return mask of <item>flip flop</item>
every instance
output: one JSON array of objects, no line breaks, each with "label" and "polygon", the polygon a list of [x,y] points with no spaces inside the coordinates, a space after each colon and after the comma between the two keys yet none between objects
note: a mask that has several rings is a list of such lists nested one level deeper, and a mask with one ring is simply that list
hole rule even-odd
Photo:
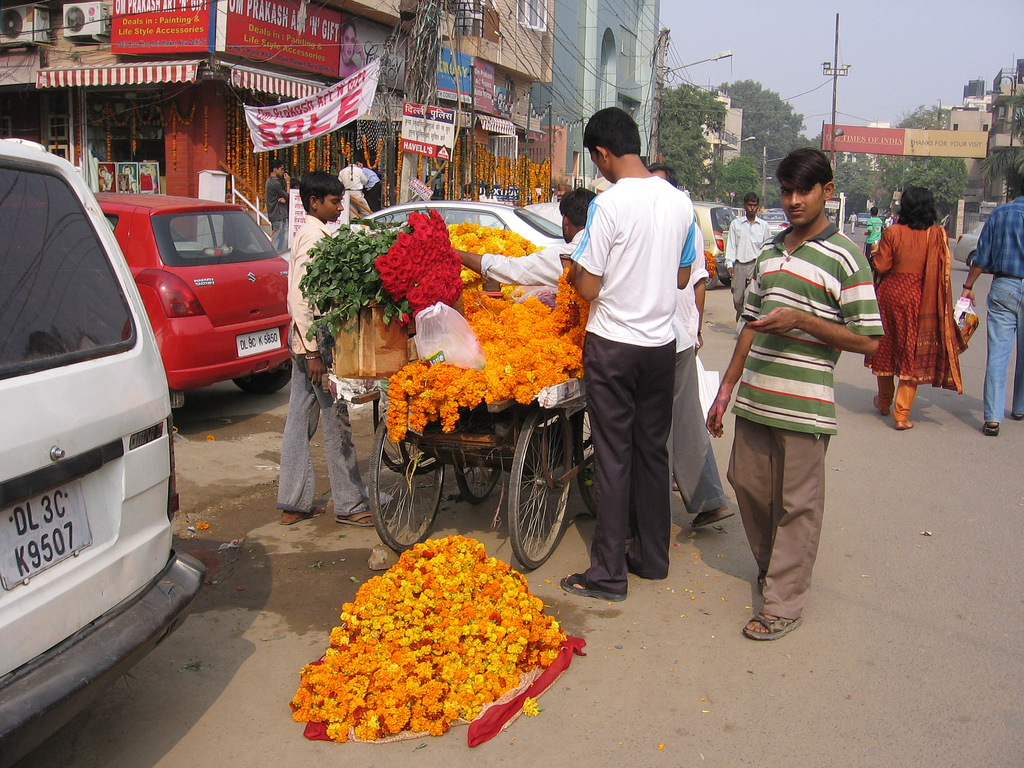
[{"label": "flip flop", "polygon": [[625,600],[628,594],[624,593],[617,593],[591,588],[587,586],[583,574],[578,573],[563,578],[560,583],[561,588],[567,593],[589,597],[596,599],[612,602],[617,602]]},{"label": "flip flop", "polygon": [[282,511],[280,522],[281,525],[292,525],[303,520],[308,520],[322,515],[326,512],[326,508],[322,507],[316,507],[309,511],[305,512]]},{"label": "flip flop", "polygon": [[802,621],[802,616],[795,619],[777,618],[772,619],[760,612],[749,621],[760,623],[768,632],[759,632],[748,630],[745,625],[742,631],[745,636],[751,639],[768,641],[777,639],[797,628]]},{"label": "flip flop", "polygon": [[691,524],[691,528],[700,528],[720,521],[732,516],[736,513],[727,509],[723,509],[707,511],[697,514]]},{"label": "flip flop", "polygon": [[373,527],[372,513],[368,510],[363,510],[346,516],[338,515],[335,518],[337,523],[359,527]]}]

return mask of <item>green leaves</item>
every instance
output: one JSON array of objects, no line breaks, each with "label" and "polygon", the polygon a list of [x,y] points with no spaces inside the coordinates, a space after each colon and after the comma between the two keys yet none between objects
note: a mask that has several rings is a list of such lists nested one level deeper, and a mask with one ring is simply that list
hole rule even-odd
[{"label": "green leaves", "polygon": [[360,221],[370,227],[353,233],[349,227],[341,227],[334,236],[322,238],[310,251],[311,260],[300,283],[301,293],[322,317],[322,321],[334,336],[365,307],[373,303],[383,306],[386,321],[410,312],[408,301],[394,302],[382,287],[379,274],[374,265],[376,258],[389,250],[403,228],[377,229],[373,222]]}]

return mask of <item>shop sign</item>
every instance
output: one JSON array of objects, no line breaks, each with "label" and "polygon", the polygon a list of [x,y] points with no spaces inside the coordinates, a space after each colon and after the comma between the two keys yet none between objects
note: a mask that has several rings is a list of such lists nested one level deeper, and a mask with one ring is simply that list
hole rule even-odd
[{"label": "shop sign", "polygon": [[404,39],[389,52],[386,62],[383,58],[387,41],[392,32],[390,28],[350,14],[343,14],[341,52],[341,58],[339,66],[339,77],[343,78],[374,60],[381,59],[380,81],[383,86],[395,90],[404,90],[406,63],[406,47]]},{"label": "shop sign", "polygon": [[444,107],[423,105],[407,102],[403,104],[403,113],[401,133],[401,150],[416,154],[444,159],[448,159],[454,146],[455,128],[455,111]]},{"label": "shop sign", "polygon": [[474,106],[477,111],[491,114],[494,110],[494,65],[476,58],[473,71],[473,90]]},{"label": "shop sign", "polygon": [[514,106],[512,90],[506,87],[498,86],[494,86],[493,109],[493,113],[506,118],[511,118]]},{"label": "shop sign", "polygon": [[297,0],[226,0],[227,15],[223,47],[218,45],[217,50],[243,55],[257,62],[266,61],[296,69],[338,77],[340,72],[342,33],[342,16],[340,12]]},{"label": "shop sign", "polygon": [[246,120],[256,153],[299,144],[329,133],[361,117],[372,107],[378,81],[380,66],[379,59],[337,84],[310,96],[270,107],[244,106]]},{"label": "shop sign", "polygon": [[417,196],[423,200],[428,200],[432,198],[433,194],[433,190],[421,180],[417,178],[412,178],[409,183],[409,189]]},{"label": "shop sign", "polygon": [[116,54],[136,54],[165,55],[169,53],[206,52],[212,50],[211,39],[211,3],[207,0],[114,0],[111,24],[110,52]]},{"label": "shop sign", "polygon": [[437,71],[437,91],[440,98],[468,103],[472,100],[473,81],[471,77],[473,62],[473,56],[459,52],[453,53],[449,48],[442,48]]},{"label": "shop sign", "polygon": [[832,125],[824,124],[822,134],[822,150],[843,152],[905,156],[927,156],[973,158],[983,158],[987,156],[988,136],[987,132],[879,128],[873,127]]}]

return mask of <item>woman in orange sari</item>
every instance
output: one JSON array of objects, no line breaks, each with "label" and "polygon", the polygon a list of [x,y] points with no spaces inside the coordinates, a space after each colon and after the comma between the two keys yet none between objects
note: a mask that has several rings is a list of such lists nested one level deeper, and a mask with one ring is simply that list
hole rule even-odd
[{"label": "woman in orange sari", "polygon": [[872,265],[879,279],[877,297],[885,331],[875,355],[865,361],[877,378],[878,392],[873,405],[883,416],[888,415],[895,399],[894,420],[897,431],[911,429],[915,425],[908,419],[918,385],[922,383],[963,392],[958,356],[966,347],[953,318],[954,303],[950,282],[951,259],[945,230],[936,225],[937,217],[932,192],[922,187],[909,187],[902,194],[898,223],[885,229]]}]

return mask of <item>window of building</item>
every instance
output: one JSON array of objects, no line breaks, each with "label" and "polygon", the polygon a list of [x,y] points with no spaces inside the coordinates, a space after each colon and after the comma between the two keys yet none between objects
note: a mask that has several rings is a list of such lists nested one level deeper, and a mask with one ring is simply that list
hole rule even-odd
[{"label": "window of building", "polygon": [[526,27],[540,31],[546,31],[548,19],[547,14],[547,0],[518,0],[518,17],[520,24]]},{"label": "window of building", "polygon": [[455,34],[478,37],[483,35],[484,25],[484,0],[454,0],[454,28]]}]

